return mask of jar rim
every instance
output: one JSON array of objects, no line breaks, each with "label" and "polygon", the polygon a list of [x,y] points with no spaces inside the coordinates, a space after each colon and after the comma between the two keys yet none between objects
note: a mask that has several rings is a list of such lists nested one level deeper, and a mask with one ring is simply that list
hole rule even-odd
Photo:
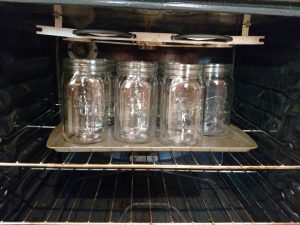
[{"label": "jar rim", "polygon": [[94,64],[99,65],[97,64],[102,65],[111,64],[115,64],[115,61],[113,60],[109,60],[104,58],[92,59],[77,59],[65,58],[63,61],[64,63],[69,64]]},{"label": "jar rim", "polygon": [[144,69],[148,68],[151,69],[151,68],[155,69],[158,66],[156,62],[144,61],[120,61],[116,63],[119,68],[127,67],[126,68],[139,69],[146,68]]},{"label": "jar rim", "polygon": [[232,64],[221,64],[215,63],[217,64],[208,64],[204,65],[204,73],[223,73],[232,72],[233,66]]},{"label": "jar rim", "polygon": [[157,63],[153,62],[145,61],[119,61],[121,62],[117,62],[117,72],[121,74],[121,73],[125,73],[133,75],[151,76],[156,75],[157,70],[158,66]]},{"label": "jar rim", "polygon": [[177,62],[168,62],[160,64],[160,68],[162,71],[167,70],[201,70],[203,69],[203,65],[201,64],[185,64]]},{"label": "jar rim", "polygon": [[169,62],[171,63],[166,63],[161,65],[160,68],[160,74],[161,72],[164,77],[174,77],[172,76],[179,77],[202,77],[203,67],[203,65],[199,64],[184,64],[176,62]]},{"label": "jar rim", "polygon": [[111,72],[115,70],[115,64],[116,64],[114,60],[110,60],[102,58],[96,59],[76,59],[66,58],[63,60],[64,66],[69,67],[80,67],[84,68],[88,67],[94,70],[98,70],[104,69],[107,71]]}]

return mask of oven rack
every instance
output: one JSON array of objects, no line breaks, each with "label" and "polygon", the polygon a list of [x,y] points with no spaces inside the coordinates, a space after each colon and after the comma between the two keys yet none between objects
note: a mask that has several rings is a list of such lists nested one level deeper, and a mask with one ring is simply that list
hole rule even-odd
[{"label": "oven rack", "polygon": [[26,160],[28,161],[0,162],[0,167],[25,167],[34,169],[51,170],[94,170],[103,171],[126,170],[130,170],[147,171],[145,170],[158,171],[162,170],[171,171],[184,171],[199,172],[204,171],[217,172],[249,172],[257,170],[300,170],[300,162],[299,158],[279,151],[273,156],[269,153],[265,151],[261,148],[247,152],[240,153],[224,152],[172,152],[174,151],[141,153],[133,152],[106,152],[102,153],[88,152],[80,152],[76,153],[72,152],[60,153],[47,149],[43,150],[37,161]]},{"label": "oven rack", "polygon": [[0,224],[82,224],[104,225],[121,224],[156,224],[160,225],[168,223],[177,224],[193,224],[197,225],[220,224],[257,224],[261,225],[266,224],[299,224],[299,216],[281,195],[281,192],[274,187],[265,176],[257,172],[249,174],[236,174],[202,173],[198,174],[160,171],[156,172],[147,172],[119,171],[111,173],[103,172],[49,171],[46,177],[41,171],[31,171],[28,177],[34,177],[40,185],[33,185],[23,189],[24,197],[22,204],[14,211],[1,212]]}]

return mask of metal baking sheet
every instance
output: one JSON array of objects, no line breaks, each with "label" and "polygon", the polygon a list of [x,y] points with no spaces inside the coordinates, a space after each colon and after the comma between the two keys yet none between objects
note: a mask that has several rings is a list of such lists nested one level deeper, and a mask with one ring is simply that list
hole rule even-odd
[{"label": "metal baking sheet", "polygon": [[202,142],[194,146],[168,146],[164,145],[159,142],[158,138],[150,142],[142,144],[130,144],[124,143],[113,138],[113,129],[114,128],[110,127],[106,139],[102,142],[90,144],[76,144],[68,142],[64,139],[63,134],[63,128],[61,123],[51,133],[47,142],[47,147],[55,150],[58,152],[100,152],[123,151],[178,151],[185,152],[183,151],[218,152],[246,152],[252,149],[258,148],[256,142],[249,136],[236,126],[231,125],[228,135],[219,137],[208,137],[204,136]]}]

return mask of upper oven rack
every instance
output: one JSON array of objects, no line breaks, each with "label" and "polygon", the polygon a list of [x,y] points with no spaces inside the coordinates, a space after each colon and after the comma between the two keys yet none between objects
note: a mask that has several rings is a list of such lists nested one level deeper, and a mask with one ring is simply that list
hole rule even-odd
[{"label": "upper oven rack", "polygon": [[[169,171],[182,171],[199,172],[204,171],[217,172],[249,172],[257,170],[300,170],[300,163],[297,159],[289,158],[283,155],[279,155],[275,158],[260,149],[242,153],[232,153],[228,152],[224,153],[212,152],[175,152],[171,151],[167,152],[151,152],[146,155],[142,153],[132,152],[82,153],[58,153],[48,149],[43,154],[37,161],[32,161],[0,162],[0,167],[25,167],[34,169],[53,170],[86,170],[113,171],[117,170],[158,171],[162,170]],[[287,158],[289,161],[287,164]]]}]

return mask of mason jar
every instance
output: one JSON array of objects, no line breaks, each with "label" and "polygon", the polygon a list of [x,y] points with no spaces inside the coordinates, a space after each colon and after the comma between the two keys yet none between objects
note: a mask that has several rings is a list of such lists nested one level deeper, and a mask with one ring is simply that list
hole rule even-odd
[{"label": "mason jar", "polygon": [[155,136],[157,107],[157,64],[155,63],[139,61],[130,61],[126,62],[119,62],[117,65],[117,80],[115,90],[115,119],[114,136],[119,140],[129,143],[142,143],[150,141]]},{"label": "mason jar", "polygon": [[64,137],[67,141],[77,143],[89,143],[100,142],[105,138],[107,131],[107,112],[108,104],[107,79],[108,63],[104,60],[71,59],[65,59],[64,62],[63,87],[64,92],[63,95],[63,131]]},{"label": "mason jar", "polygon": [[170,63],[164,66],[163,73],[164,75],[162,88],[160,118],[160,142],[167,145],[174,145],[185,146],[194,145],[201,141],[203,134],[203,107],[205,96],[205,88],[202,76],[203,67],[201,65],[191,64]]},{"label": "mason jar", "polygon": [[232,103],[233,91],[232,65],[228,64],[207,64],[204,68],[204,73],[206,89],[205,111],[204,120],[204,134],[208,136],[213,136],[224,135],[228,133],[230,126],[230,115]]}]

